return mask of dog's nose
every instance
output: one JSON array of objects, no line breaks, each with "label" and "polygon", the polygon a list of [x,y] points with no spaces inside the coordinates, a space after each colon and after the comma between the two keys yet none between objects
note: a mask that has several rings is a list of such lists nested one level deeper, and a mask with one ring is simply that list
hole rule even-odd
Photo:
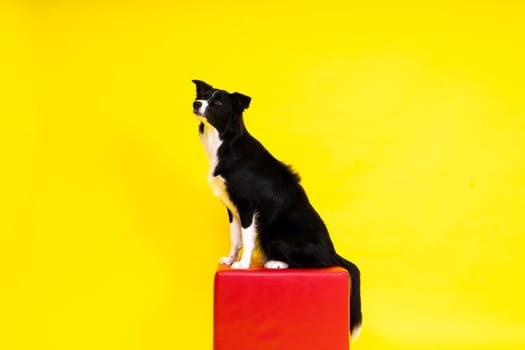
[{"label": "dog's nose", "polygon": [[201,108],[202,104],[200,101],[195,101],[193,104],[194,111],[195,110],[199,110]]}]

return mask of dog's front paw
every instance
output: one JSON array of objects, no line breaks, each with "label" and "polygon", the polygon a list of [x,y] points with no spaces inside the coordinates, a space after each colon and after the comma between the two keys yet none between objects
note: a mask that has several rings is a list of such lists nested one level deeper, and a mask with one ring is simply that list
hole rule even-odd
[{"label": "dog's front paw", "polygon": [[228,256],[224,256],[226,257],[221,257],[219,261],[221,265],[232,265],[234,263],[235,259],[234,257]]},{"label": "dog's front paw", "polygon": [[286,263],[281,261],[273,260],[268,260],[264,265],[265,268],[268,269],[284,269],[288,268],[289,265]]},{"label": "dog's front paw", "polygon": [[231,266],[232,269],[248,269],[250,267],[250,263],[249,262],[247,263],[240,261],[236,261],[238,262],[234,262]]}]

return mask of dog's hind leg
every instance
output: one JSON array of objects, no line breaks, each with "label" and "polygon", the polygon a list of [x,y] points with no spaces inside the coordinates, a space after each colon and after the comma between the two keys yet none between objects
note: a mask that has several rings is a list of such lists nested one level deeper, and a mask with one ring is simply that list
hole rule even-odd
[{"label": "dog's hind leg", "polygon": [[241,230],[241,226],[238,217],[234,216],[230,210],[231,209],[227,209],[230,225],[230,230],[231,246],[230,251],[228,255],[220,258],[220,264],[229,265],[236,261],[239,252],[242,246]]},{"label": "dog's hind leg", "polygon": [[270,260],[265,262],[264,267],[267,269],[285,269],[289,267],[290,266],[286,263],[281,261],[274,260]]}]

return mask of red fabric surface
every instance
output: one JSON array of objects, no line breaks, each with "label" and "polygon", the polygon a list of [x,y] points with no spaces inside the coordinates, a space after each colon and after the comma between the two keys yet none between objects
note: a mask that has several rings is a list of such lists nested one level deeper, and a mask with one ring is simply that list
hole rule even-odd
[{"label": "red fabric surface", "polygon": [[347,271],[339,267],[304,270],[300,269],[270,270],[259,268],[244,270],[233,270],[225,266],[219,266],[215,279],[214,308],[214,350],[291,350],[295,349],[306,350],[349,350],[349,277]]}]

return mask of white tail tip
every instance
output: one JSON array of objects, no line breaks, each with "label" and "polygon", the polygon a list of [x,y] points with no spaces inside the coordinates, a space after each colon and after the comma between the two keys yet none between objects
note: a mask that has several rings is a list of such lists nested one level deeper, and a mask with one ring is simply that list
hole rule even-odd
[{"label": "white tail tip", "polygon": [[360,323],[359,325],[355,326],[351,331],[351,338],[352,342],[354,342],[359,338],[362,328]]}]

